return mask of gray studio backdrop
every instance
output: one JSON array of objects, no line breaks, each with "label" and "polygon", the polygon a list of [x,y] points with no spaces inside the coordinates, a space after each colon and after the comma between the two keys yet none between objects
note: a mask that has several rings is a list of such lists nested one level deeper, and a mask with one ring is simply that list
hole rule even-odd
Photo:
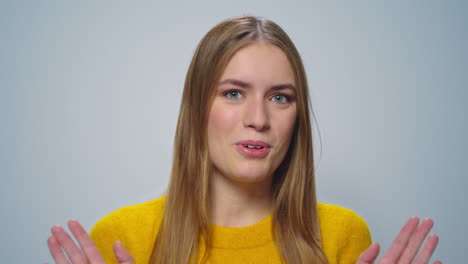
[{"label": "gray studio backdrop", "polygon": [[52,224],[65,224],[69,218],[79,219],[88,230],[99,219],[117,208],[146,201],[162,195],[168,182],[174,132],[185,74],[197,43],[210,28],[225,18],[242,14],[253,14],[274,20],[285,29],[296,44],[304,60],[309,79],[313,106],[321,136],[316,138],[318,200],[352,208],[368,222],[374,239],[386,249],[407,218],[413,215],[434,218],[434,232],[440,236],[440,245],[434,257],[449,263],[463,263],[468,259],[467,198],[467,109],[467,3],[460,1],[278,1],[198,1],[169,3],[165,1],[2,1],[0,5],[0,165],[1,225],[0,246],[2,263],[40,263],[51,260],[46,244]]}]

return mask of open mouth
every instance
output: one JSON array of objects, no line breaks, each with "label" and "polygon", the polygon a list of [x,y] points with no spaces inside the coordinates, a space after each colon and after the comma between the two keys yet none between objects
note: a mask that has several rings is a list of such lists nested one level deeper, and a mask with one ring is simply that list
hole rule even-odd
[{"label": "open mouth", "polygon": [[248,145],[242,145],[245,147],[251,149],[262,149],[265,147],[260,146]]},{"label": "open mouth", "polygon": [[237,144],[237,149],[241,155],[242,155],[248,158],[254,158],[258,159],[259,158],[263,158],[267,156],[271,149],[271,147],[269,144],[262,142],[258,143],[254,142],[240,142]]}]

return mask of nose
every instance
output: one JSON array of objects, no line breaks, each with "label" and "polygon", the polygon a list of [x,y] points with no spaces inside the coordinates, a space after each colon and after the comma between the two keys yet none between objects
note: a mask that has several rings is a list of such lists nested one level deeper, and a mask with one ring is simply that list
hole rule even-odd
[{"label": "nose", "polygon": [[252,128],[260,132],[269,129],[270,125],[269,115],[268,111],[267,106],[263,100],[251,100],[245,104],[244,118],[243,119],[244,127]]}]

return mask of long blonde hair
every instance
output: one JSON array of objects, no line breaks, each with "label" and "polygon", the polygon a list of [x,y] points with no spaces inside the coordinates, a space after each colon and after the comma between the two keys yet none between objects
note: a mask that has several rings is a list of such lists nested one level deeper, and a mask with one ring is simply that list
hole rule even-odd
[{"label": "long blonde hair", "polygon": [[[170,183],[167,191],[163,217],[150,260],[150,264],[171,263],[191,263],[196,261],[201,241],[210,246],[211,239],[209,215],[209,179],[212,174],[212,165],[208,154],[207,131],[206,131],[208,115],[216,85],[231,57],[240,49],[250,44],[261,42],[269,43],[281,48],[288,58],[294,73],[297,89],[297,118],[289,149],[283,161],[273,175],[272,188],[273,210],[272,214],[273,235],[276,245],[286,263],[329,263],[322,249],[317,210],[313,156],[312,133],[310,120],[308,87],[305,71],[299,54],[290,38],[277,24],[265,19],[249,16],[242,16],[225,20],[210,30],[200,42],[196,50],[187,73],[176,131],[173,160]],[[208,258],[208,250],[205,250],[202,262]]]}]

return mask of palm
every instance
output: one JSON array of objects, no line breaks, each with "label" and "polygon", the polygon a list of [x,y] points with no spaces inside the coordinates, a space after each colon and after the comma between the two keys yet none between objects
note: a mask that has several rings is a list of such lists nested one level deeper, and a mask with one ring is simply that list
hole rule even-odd
[{"label": "palm", "polygon": [[[416,217],[411,217],[406,223],[401,230],[384,256],[378,263],[382,264],[407,263],[424,264],[428,263],[438,243],[438,237],[435,235],[430,235],[420,252],[420,248],[433,225],[433,221],[430,219],[424,219],[418,227],[419,219]],[[368,249],[361,254],[356,264],[372,264],[377,258],[380,248],[379,243],[373,243]],[[434,264],[442,264],[442,261],[435,261]]]},{"label": "palm", "polygon": [[[67,232],[61,226],[55,226],[51,228],[52,235],[48,240],[48,246],[51,254],[57,264],[71,264],[69,263],[78,264],[103,264],[105,263],[97,248],[92,240],[77,220],[70,220],[68,223],[68,227],[78,242],[80,247],[78,247]],[[125,249],[120,242],[116,242],[113,247],[115,255],[120,264],[134,264],[133,258]]]}]

